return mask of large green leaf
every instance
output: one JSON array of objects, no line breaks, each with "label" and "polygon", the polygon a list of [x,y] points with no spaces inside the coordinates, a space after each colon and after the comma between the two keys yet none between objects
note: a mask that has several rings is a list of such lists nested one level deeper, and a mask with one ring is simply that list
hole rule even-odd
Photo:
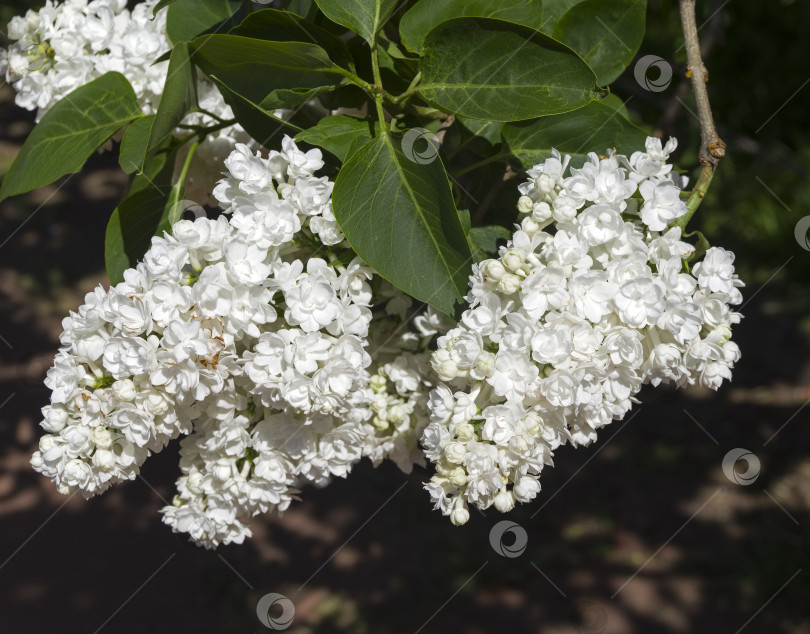
[{"label": "large green leaf", "polygon": [[641,44],[645,30],[646,0],[585,0],[566,13],[554,29],[554,37],[565,43],[579,53],[597,75],[597,83],[602,86],[607,85],[615,80],[633,59]]},{"label": "large green leaf", "polygon": [[234,16],[246,4],[241,0],[173,0],[167,9],[166,28],[169,39],[174,43],[189,41],[207,32],[226,31]]},{"label": "large green leaf", "polygon": [[142,114],[132,87],[122,74],[115,72],[109,72],[95,80],[74,90],[52,107],[30,133],[4,179],[0,191],[0,200],[50,184],[66,174],[79,172],[87,159],[117,131]]},{"label": "large green leaf", "polygon": [[521,25],[488,18],[458,18],[443,23],[430,32],[425,41],[424,54],[420,62],[422,77],[419,93],[426,100],[441,109],[474,118],[502,121],[514,121],[571,111],[601,97],[597,90],[595,75],[575,52],[545,34]]},{"label": "large green leaf", "polygon": [[445,0],[440,2],[436,0],[419,0],[403,17],[399,26],[402,42],[409,51],[421,53],[425,38],[430,31],[443,22],[457,17],[487,17],[500,19],[524,25],[534,29],[541,29],[543,18],[543,0]]},{"label": "large green leaf", "polygon": [[471,218],[469,210],[465,209],[459,209],[458,214],[462,227],[467,237],[468,244],[470,248],[473,258],[476,262],[480,262],[484,260],[497,255],[499,244],[511,238],[512,232],[504,227],[497,225],[490,225],[475,227],[471,227]]},{"label": "large green leaf", "polygon": [[153,16],[156,16],[159,11],[163,8],[178,0],[159,0],[153,8]]},{"label": "large green leaf", "polygon": [[260,104],[275,90],[310,89],[338,85],[347,72],[333,63],[326,52],[317,45],[299,42],[274,42],[228,34],[204,36],[191,43],[195,62],[206,74],[215,76],[231,90],[255,103]]},{"label": "large green leaf", "polygon": [[543,161],[550,156],[552,148],[571,155],[575,163],[581,163],[588,152],[604,153],[608,148],[615,148],[621,153],[629,154],[644,147],[646,134],[623,117],[620,110],[601,103],[594,103],[573,112],[540,118],[532,121],[506,124],[503,130],[503,137],[510,150],[527,168]]},{"label": "large green leaf", "polygon": [[150,132],[149,139],[145,149],[145,153],[141,160],[141,165],[161,147],[166,142],[189,111],[196,106],[197,99],[196,86],[196,71],[190,60],[190,51],[188,42],[180,42],[172,51],[163,91]]},{"label": "large green leaf", "polygon": [[367,119],[346,115],[335,115],[321,119],[316,126],[298,133],[295,141],[301,141],[321,147],[335,155],[341,162],[345,162],[349,155],[349,151],[354,141],[362,138],[364,144],[371,140],[374,135],[375,123]]},{"label": "large green leaf", "polygon": [[174,188],[148,186],[129,195],[114,211],[108,223],[105,238],[105,264],[111,283],[116,284],[123,280],[123,271],[134,266],[141,259],[150,246],[152,236],[170,230],[171,226],[168,216],[171,207],[169,200]]},{"label": "large green leaf", "polygon": [[543,25],[540,30],[550,34],[552,33],[563,16],[575,6],[585,0],[543,0]]},{"label": "large green leaf", "polygon": [[454,304],[465,293],[472,256],[454,204],[446,172],[437,155],[431,162],[410,160],[402,150],[401,141],[384,132],[351,155],[339,173],[335,183],[333,198],[334,213],[351,246],[365,262],[389,281],[417,299],[432,305],[446,314],[454,315]]},{"label": "large green leaf", "polygon": [[162,152],[147,160],[142,171],[132,175],[127,195],[131,195],[140,190],[151,187],[170,189],[173,183],[177,156],[177,151],[172,152]]},{"label": "large green leaf", "polygon": [[155,114],[142,116],[133,121],[124,134],[120,147],[119,156],[119,164],[123,171],[129,174],[134,173],[141,169],[155,116]]},{"label": "large green leaf", "polygon": [[231,108],[239,124],[257,141],[262,145],[266,145],[269,140],[273,138],[286,127],[293,127],[274,115],[272,110],[263,107],[232,91],[215,76],[210,77],[218,87],[226,102]]},{"label": "large green leaf", "polygon": [[262,9],[251,14],[241,23],[232,29],[229,34],[277,42],[295,41],[311,43],[320,46],[329,53],[334,61],[343,66],[350,69],[354,69],[354,63],[351,55],[345,43],[338,37],[324,29],[291,12],[272,9]]},{"label": "large green leaf", "polygon": [[371,45],[378,30],[389,16],[397,3],[397,0],[316,0],[317,5],[326,16],[334,22],[348,28],[362,36]]}]

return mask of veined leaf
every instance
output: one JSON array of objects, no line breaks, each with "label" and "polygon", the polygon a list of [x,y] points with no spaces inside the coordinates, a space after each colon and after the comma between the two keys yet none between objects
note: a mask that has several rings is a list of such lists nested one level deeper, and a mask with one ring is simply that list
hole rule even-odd
[{"label": "veined leaf", "polygon": [[554,30],[553,36],[577,51],[593,70],[597,77],[597,83],[601,86],[608,85],[616,79],[633,59],[640,46],[644,36],[646,11],[646,0],[585,0],[574,7],[564,15]]},{"label": "veined leaf", "polygon": [[238,122],[252,137],[262,145],[266,145],[269,141],[286,127],[295,129],[295,127],[275,116],[272,111],[263,107],[232,91],[215,76],[211,76],[212,81],[217,85],[227,104],[231,107]]},{"label": "veined leaf", "polygon": [[159,0],[155,5],[153,9],[153,16],[156,16],[159,11],[163,8],[178,0]]},{"label": "veined leaf", "polygon": [[172,51],[163,92],[153,122],[144,154],[140,162],[141,167],[146,159],[151,156],[166,142],[189,111],[196,106],[197,99],[196,86],[196,72],[190,60],[189,44],[181,41]]},{"label": "veined leaf", "polygon": [[573,112],[540,118],[532,121],[506,124],[503,130],[503,137],[510,150],[527,169],[551,156],[552,147],[564,154],[570,154],[576,163],[581,164],[588,152],[604,153],[608,148],[614,148],[621,153],[629,153],[644,146],[646,134],[623,117],[620,111],[601,103],[594,103]]},{"label": "veined leaf", "polygon": [[114,211],[108,223],[105,238],[105,264],[112,285],[123,281],[123,271],[134,266],[141,259],[150,246],[152,236],[171,229],[168,216],[169,210],[168,200],[173,188],[148,186],[129,195]]},{"label": "veined leaf", "polygon": [[125,132],[121,144],[119,154],[119,164],[123,171],[129,174],[135,173],[141,168],[145,154],[155,116],[155,114],[142,116],[136,119],[129,126]]},{"label": "veined leaf", "polygon": [[540,31],[543,23],[543,0],[420,0],[404,14],[399,26],[402,42],[408,50],[418,53],[422,51],[424,41],[428,33],[441,23],[459,17],[488,17],[518,23]]},{"label": "veined leaf", "polygon": [[347,115],[335,115],[321,119],[316,126],[299,132],[294,139],[321,147],[335,155],[341,162],[345,162],[349,155],[349,151],[354,141],[362,138],[364,144],[372,139],[377,124],[369,120]]},{"label": "veined leaf", "polygon": [[334,61],[346,68],[353,70],[354,64],[353,59],[345,43],[337,36],[290,11],[284,11],[273,9],[262,9],[251,14],[237,26],[230,30],[229,34],[265,40],[282,42],[295,41],[316,44],[328,52]]},{"label": "veined leaf", "polygon": [[316,0],[318,7],[329,19],[361,35],[371,45],[377,32],[384,23],[397,4],[397,0]]},{"label": "veined leaf", "polygon": [[46,113],[27,138],[5,177],[0,188],[0,200],[50,184],[66,174],[79,172],[88,158],[121,128],[142,114],[132,87],[124,76],[116,72],[109,72],[68,94]]},{"label": "veined leaf", "polygon": [[574,51],[543,33],[514,23],[486,18],[457,18],[441,24],[429,33],[425,41],[424,54],[420,62],[422,77],[419,93],[426,100],[440,109],[465,116],[496,121],[514,121],[571,111],[603,96],[596,90],[596,76]]},{"label": "veined leaf", "polygon": [[466,290],[472,256],[454,204],[447,176],[440,159],[414,161],[405,154],[400,141],[384,132],[350,156],[339,173],[335,183],[333,202],[335,216],[348,241],[361,258],[390,282],[407,293],[449,315],[454,314],[454,306]]},{"label": "veined leaf", "polygon": [[226,31],[228,24],[236,13],[247,4],[241,0],[171,0],[170,5],[167,10],[166,23],[167,34],[172,43],[192,40],[198,36],[213,30]]},{"label": "veined leaf", "polygon": [[191,43],[195,64],[210,76],[215,76],[231,90],[255,103],[260,104],[275,90],[308,89],[337,85],[341,82],[346,72],[331,61],[326,51],[316,45],[299,42],[274,42],[234,35],[211,35],[199,38]]}]

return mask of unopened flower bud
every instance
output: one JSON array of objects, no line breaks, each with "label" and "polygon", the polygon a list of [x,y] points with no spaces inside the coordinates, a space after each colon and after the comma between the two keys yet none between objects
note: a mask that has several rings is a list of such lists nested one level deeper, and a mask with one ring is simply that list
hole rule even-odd
[{"label": "unopened flower bud", "polygon": [[518,249],[508,249],[502,258],[502,262],[505,267],[506,268],[513,272],[518,270],[523,264],[524,260],[522,255]]},{"label": "unopened flower bud", "polygon": [[484,281],[498,282],[506,272],[504,267],[499,260],[491,259],[481,263],[481,271]]},{"label": "unopened flower bud", "polygon": [[494,505],[498,511],[505,513],[511,511],[515,505],[515,498],[511,491],[504,489],[495,496]]},{"label": "unopened flower bud", "polygon": [[458,425],[455,430],[455,433],[459,441],[463,443],[472,440],[475,436],[475,430],[472,424],[468,422],[463,422]]},{"label": "unopened flower bud", "polygon": [[113,382],[112,391],[116,398],[123,401],[130,402],[134,400],[136,395],[136,389],[132,379],[124,379]]},{"label": "unopened flower bud", "polygon": [[461,464],[465,457],[467,452],[465,446],[458,442],[451,442],[444,450],[445,457],[450,463]]},{"label": "unopened flower bud", "polygon": [[519,212],[524,213],[531,213],[533,206],[533,200],[529,197],[524,195],[519,198],[517,206]]},{"label": "unopened flower bud", "polygon": [[469,521],[470,516],[469,512],[466,508],[460,507],[455,507],[451,513],[450,519],[453,524],[457,526],[463,525]]},{"label": "unopened flower bud", "polygon": [[500,280],[497,287],[500,292],[506,295],[514,294],[516,292],[520,289],[521,279],[517,276],[507,272]]},{"label": "unopened flower bud", "polygon": [[540,490],[540,483],[534,478],[527,476],[522,476],[518,481],[513,488],[513,493],[517,501],[524,503],[530,501],[536,497]]}]

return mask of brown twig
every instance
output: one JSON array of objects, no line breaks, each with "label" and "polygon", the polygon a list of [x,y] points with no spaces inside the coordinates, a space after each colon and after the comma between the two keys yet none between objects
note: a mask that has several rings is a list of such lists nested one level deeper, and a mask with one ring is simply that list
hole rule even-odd
[{"label": "brown twig", "polygon": [[702,166],[700,175],[687,202],[687,214],[679,219],[677,225],[683,229],[700,204],[709,187],[719,160],[725,156],[726,144],[718,135],[715,127],[706,86],[708,79],[708,72],[703,62],[697,31],[695,12],[696,0],[680,0],[680,11],[688,65],[686,74],[691,81],[696,103],[701,135],[700,161]]},{"label": "brown twig", "polygon": [[[662,137],[673,134],[674,124],[682,109],[685,98],[689,90],[690,82],[689,77],[684,77],[677,87],[675,93],[675,98],[671,100],[664,110],[657,126],[654,136]],[[705,35],[700,40],[700,51],[702,59],[708,57],[717,41],[723,37],[724,23],[722,19],[711,19],[710,23],[704,25]],[[712,0],[710,6],[711,13],[714,17],[722,7],[721,0]]]}]

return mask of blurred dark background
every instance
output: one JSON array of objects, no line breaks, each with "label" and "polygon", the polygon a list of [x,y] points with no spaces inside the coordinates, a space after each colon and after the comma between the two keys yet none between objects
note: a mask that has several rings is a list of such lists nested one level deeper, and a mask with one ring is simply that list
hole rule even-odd
[{"label": "blurred dark background", "polygon": [[[177,468],[176,446],[147,461],[142,478],[91,501],[63,497],[27,463],[38,437],[39,409],[49,397],[41,381],[58,344],[61,318],[96,284],[104,283],[103,240],[106,221],[127,183],[112,154],[93,157],[80,177],[0,204],[0,629],[4,632],[263,632],[255,613],[258,598],[273,591],[292,598],[297,612],[289,632],[497,632],[654,634],[683,632],[810,633],[810,478],[809,245],[794,235],[795,223],[810,213],[810,158],[806,106],[810,91],[810,2],[699,1],[698,20],[711,74],[709,88],[719,132],[730,148],[695,222],[713,242],[736,251],[738,271],[746,282],[743,323],[734,331],[744,355],[732,382],[718,391],[647,389],[635,416],[606,429],[596,446],[558,451],[555,468],[545,471],[540,498],[508,516],[528,535],[528,547],[519,557],[503,557],[490,546],[490,529],[505,517],[491,511],[458,529],[429,508],[421,469],[406,478],[393,468],[361,464],[347,480],[303,492],[303,500],[282,517],[261,518],[253,523],[255,537],[243,546],[205,552],[163,526],[156,511],[172,497]],[[638,56],[653,54],[673,63],[674,81],[663,92],[644,91],[633,79],[632,66],[614,87],[638,123],[650,131],[679,136],[678,164],[693,170],[699,136],[688,86],[681,82],[685,63],[676,2],[650,0],[647,35]],[[0,87],[0,174],[5,172],[32,125],[32,115],[15,107],[9,86]],[[746,487],[724,476],[722,460],[734,448],[748,449],[760,460],[759,478]],[[0,24],[40,3],[15,0],[0,6]]]}]

